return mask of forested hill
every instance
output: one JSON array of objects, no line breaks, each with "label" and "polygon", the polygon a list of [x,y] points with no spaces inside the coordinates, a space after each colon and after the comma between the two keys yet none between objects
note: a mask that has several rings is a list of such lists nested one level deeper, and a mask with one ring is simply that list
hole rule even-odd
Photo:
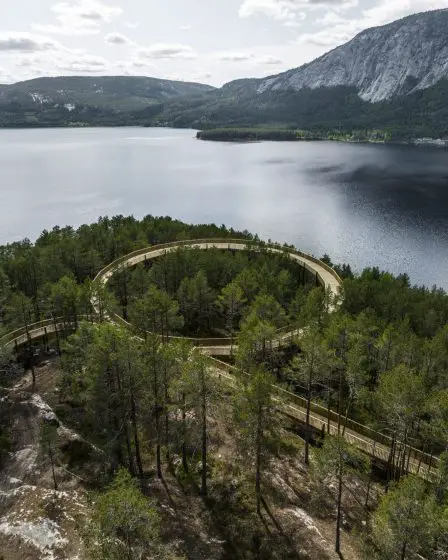
[{"label": "forested hill", "polygon": [[360,134],[377,130],[392,140],[405,140],[425,137],[448,138],[448,10],[435,10],[430,12],[416,14],[382,27],[365,30],[352,40],[304,66],[264,79],[243,79],[228,83],[219,89],[204,85],[139,77],[97,77],[43,78],[8,86],[0,86],[0,127],[65,126],[118,126],[125,125],[164,126],[197,128],[272,126],[310,131],[329,138],[335,133]]},{"label": "forested hill", "polygon": [[131,76],[101,76],[97,77],[79,76],[69,77],[44,77],[8,85],[0,85],[0,111],[4,112],[11,111],[32,112],[64,109],[69,112],[78,108],[88,106],[107,111],[124,112],[142,109],[150,105],[181,96],[190,96],[212,91],[214,87],[197,83],[157,79],[158,78]]},{"label": "forested hill", "polygon": [[374,103],[362,100],[354,87],[339,86],[331,88],[305,89],[299,91],[265,92],[255,97],[251,94],[245,95],[241,93],[236,96],[221,90],[208,94],[200,100],[179,100],[167,103],[159,115],[149,118],[142,117],[143,123],[177,127],[190,127],[201,130],[222,127],[230,128],[265,127],[286,128],[310,131],[309,136],[330,137],[345,134],[362,136],[374,131],[381,132],[380,136],[387,137],[391,140],[405,140],[426,137],[441,138],[448,137],[448,79],[443,79],[436,85],[409,95]]},{"label": "forested hill", "polygon": [[441,138],[448,137],[448,80],[443,80],[435,86],[406,96],[373,104],[362,100],[352,87],[323,88],[316,90],[288,91],[281,93],[266,92],[258,96],[255,102],[252,96],[239,95],[237,100],[223,89],[199,95],[150,104],[142,110],[123,111],[80,104],[74,108],[44,106],[38,111],[24,111],[20,103],[13,103],[6,109],[0,109],[0,127],[90,126],[166,126],[180,128],[204,129],[221,127],[232,128],[265,127],[286,128],[309,131],[311,136],[338,137],[347,133],[354,137],[374,134],[397,141],[426,137]]}]

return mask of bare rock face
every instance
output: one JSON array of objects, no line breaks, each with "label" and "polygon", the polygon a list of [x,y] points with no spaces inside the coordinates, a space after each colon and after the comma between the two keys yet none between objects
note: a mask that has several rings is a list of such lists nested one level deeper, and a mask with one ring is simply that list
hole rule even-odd
[{"label": "bare rock face", "polygon": [[353,86],[357,88],[359,96],[366,101],[376,102],[430,87],[443,78],[448,78],[448,9],[444,9],[413,15],[384,26],[366,30],[357,35],[353,40],[329,52],[309,64],[263,80],[258,87],[257,92],[278,91],[293,89],[297,91],[306,88],[314,89],[322,87]]}]

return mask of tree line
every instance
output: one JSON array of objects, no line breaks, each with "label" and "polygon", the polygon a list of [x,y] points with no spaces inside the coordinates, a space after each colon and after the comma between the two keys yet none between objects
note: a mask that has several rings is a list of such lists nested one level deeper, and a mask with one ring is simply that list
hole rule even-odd
[{"label": "tree line", "polygon": [[168,217],[159,217],[147,216],[140,221],[132,217],[117,216],[100,218],[97,223],[81,226],[77,229],[70,227],[54,227],[51,231],[44,230],[36,241],[32,243],[29,239],[0,246],[0,329],[7,331],[16,326],[24,326],[24,316],[31,323],[48,317],[48,300],[55,284],[62,280],[64,285],[84,286],[88,293],[90,282],[101,268],[118,258],[134,250],[155,244],[187,239],[217,237],[222,238],[226,237],[252,239],[248,231],[241,232],[212,224],[190,225]]}]

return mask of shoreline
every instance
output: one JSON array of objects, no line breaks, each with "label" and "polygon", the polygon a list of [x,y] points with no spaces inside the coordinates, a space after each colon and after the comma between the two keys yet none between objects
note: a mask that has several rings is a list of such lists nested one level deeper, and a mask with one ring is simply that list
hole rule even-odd
[{"label": "shoreline", "polygon": [[384,145],[397,146],[407,146],[411,147],[448,149],[448,140],[438,139],[428,139],[398,140],[368,140],[340,139],[320,137],[316,138],[277,139],[243,139],[233,138],[235,139],[203,138],[197,137],[197,139],[206,142],[216,142],[242,144],[250,144],[266,142],[290,143],[311,142],[328,142],[354,144]]},{"label": "shoreline", "polygon": [[[275,138],[259,138],[217,137],[202,137],[200,133],[207,132],[207,130],[200,130],[188,127],[133,125],[128,124],[118,125],[99,124],[59,125],[52,123],[51,125],[21,126],[0,126],[0,130],[42,130],[81,129],[146,128],[157,128],[179,130],[196,130],[196,139],[212,142],[235,143],[257,143],[270,141],[275,142],[333,142],[354,144],[387,145],[393,145],[419,147],[444,148],[448,150],[448,139],[425,137],[419,137],[407,140],[358,139],[342,138],[331,138],[323,136],[311,137],[292,137],[292,135]],[[269,132],[289,133],[289,130],[273,130]],[[258,132],[255,128],[252,132],[256,133]]]}]

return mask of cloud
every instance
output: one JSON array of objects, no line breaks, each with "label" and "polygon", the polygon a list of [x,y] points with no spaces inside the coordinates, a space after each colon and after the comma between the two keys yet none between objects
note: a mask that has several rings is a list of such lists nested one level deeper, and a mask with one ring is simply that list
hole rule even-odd
[{"label": "cloud", "polygon": [[86,54],[82,55],[72,55],[59,60],[60,61],[55,61],[55,66],[58,70],[79,73],[97,73],[104,72],[108,66],[108,62],[104,58],[93,55]]},{"label": "cloud", "polygon": [[[135,60],[131,62],[130,65],[135,68],[155,68],[156,66],[146,61],[139,60]],[[125,66],[128,64],[124,63],[123,66]]]},{"label": "cloud", "polygon": [[124,24],[127,28],[131,29],[135,29],[139,27],[140,23],[137,22],[137,23],[125,21]]},{"label": "cloud", "polygon": [[284,62],[282,60],[274,56],[270,55],[266,55],[257,58],[257,62],[260,64],[267,65],[276,65],[281,64]]},{"label": "cloud", "polygon": [[40,35],[22,32],[5,32],[0,34],[0,51],[23,52],[31,53],[32,52],[50,50],[57,50],[63,47],[57,42],[49,38]]},{"label": "cloud", "polygon": [[351,39],[358,33],[365,29],[383,25],[391,22],[411,14],[432,9],[445,8],[448,6],[448,0],[394,0],[393,2],[389,0],[376,0],[375,4],[369,8],[362,11],[358,18],[351,18],[343,17],[342,14],[332,11],[327,12],[323,18],[317,20],[316,23],[324,26],[324,28],[314,33],[306,33],[301,35],[296,42],[298,44],[309,44],[328,49],[341,45]]},{"label": "cloud", "polygon": [[14,82],[15,81],[13,77],[6,69],[0,68],[0,84],[9,84]]},{"label": "cloud", "polygon": [[182,31],[187,31],[192,29],[192,25],[190,24],[186,24],[181,26],[178,28]]},{"label": "cloud", "polygon": [[108,33],[105,37],[105,42],[110,45],[130,45],[134,44],[129,38],[124,35],[117,32],[111,32],[113,33]]},{"label": "cloud", "polygon": [[282,23],[287,26],[292,27],[296,27],[305,19],[307,11],[311,10],[322,9],[326,7],[330,7],[336,10],[345,10],[353,7],[358,4],[358,0],[244,0],[239,10],[239,17],[244,18],[259,15],[264,15]]},{"label": "cloud", "polygon": [[294,1],[290,0],[244,0],[244,1],[239,10],[239,16],[243,18],[261,14],[282,22],[290,22],[295,20],[298,18],[303,19],[304,15],[300,13],[300,8]]},{"label": "cloud", "polygon": [[148,61],[137,59],[130,59],[128,60],[120,61],[115,65],[115,69],[122,75],[131,76],[140,75],[147,75],[148,73],[152,73],[156,66]]},{"label": "cloud", "polygon": [[214,57],[219,60],[223,61],[236,62],[241,62],[249,60],[255,56],[251,53],[239,52],[223,52],[221,53],[217,53]]},{"label": "cloud", "polygon": [[44,58],[38,55],[34,54],[24,54],[16,57],[13,61],[16,67],[23,68],[34,68],[37,64],[41,64],[44,60]]},{"label": "cloud", "polygon": [[358,22],[360,28],[363,29],[370,27],[382,25],[411,14],[435,9],[448,8],[448,0],[394,0],[393,2],[385,0],[377,0],[373,6],[363,11],[362,16]]},{"label": "cloud", "polygon": [[122,14],[121,7],[111,6],[103,3],[99,0],[75,0],[71,2],[58,2],[50,8],[55,15],[57,22],[56,24],[45,24],[33,23],[32,28],[37,31],[51,34],[74,35],[87,35],[100,33],[101,24],[110,22],[116,17]]},{"label": "cloud", "polygon": [[179,44],[169,44],[159,43],[145,48],[141,48],[138,53],[140,57],[155,59],[192,59],[197,58],[197,54],[195,52],[190,46]]}]

